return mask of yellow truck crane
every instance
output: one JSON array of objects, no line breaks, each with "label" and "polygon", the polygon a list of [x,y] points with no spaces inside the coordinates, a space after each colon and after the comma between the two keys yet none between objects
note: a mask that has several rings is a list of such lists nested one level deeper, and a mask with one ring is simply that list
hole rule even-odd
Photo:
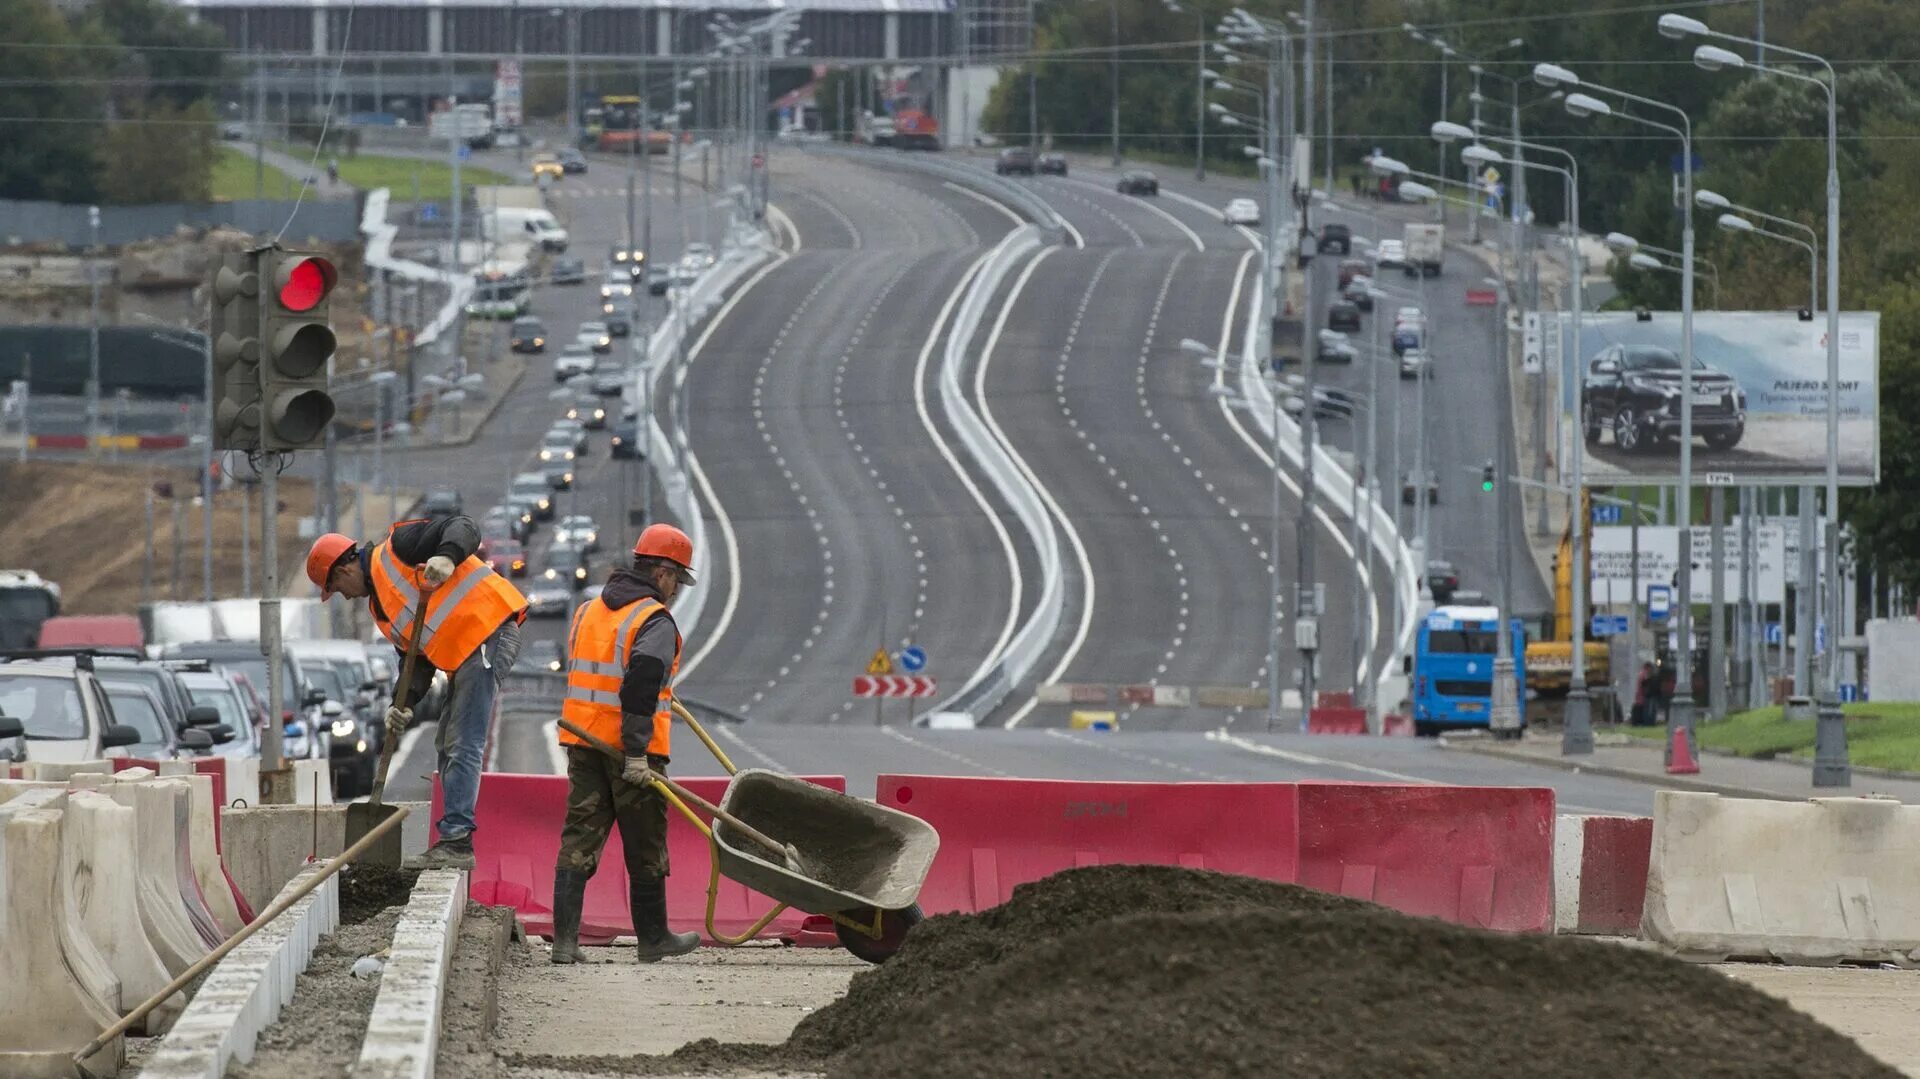
[{"label": "yellow truck crane", "polygon": [[[1573,610],[1573,571],[1571,521],[1563,532],[1553,561],[1554,577],[1554,606],[1551,625],[1543,638],[1527,644],[1524,657],[1526,686],[1544,710],[1557,714],[1571,686],[1572,658],[1572,631],[1575,618],[1586,617],[1586,612]],[[1589,687],[1605,687],[1610,683],[1610,649],[1606,643],[1589,641],[1584,644],[1586,681]],[[1582,490],[1579,511],[1582,520],[1591,520],[1591,495]],[[1580,573],[1590,573],[1591,542],[1585,548]]]}]

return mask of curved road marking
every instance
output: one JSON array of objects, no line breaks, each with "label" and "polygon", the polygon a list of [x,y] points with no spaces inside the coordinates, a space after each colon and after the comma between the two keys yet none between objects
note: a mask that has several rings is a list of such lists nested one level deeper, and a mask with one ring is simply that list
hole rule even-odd
[{"label": "curved road marking", "polygon": [[986,195],[949,181],[943,181],[943,186],[989,205],[1009,218],[1016,228],[1028,223],[1003,203]]},{"label": "curved road marking", "polygon": [[[1207,247],[1195,231],[1170,213],[1143,199],[1120,196],[1115,192],[1117,197],[1127,198],[1129,204],[1135,204],[1163,218],[1187,236],[1198,252],[1204,252]],[[1107,192],[1105,188],[1077,178],[1068,182]]]}]

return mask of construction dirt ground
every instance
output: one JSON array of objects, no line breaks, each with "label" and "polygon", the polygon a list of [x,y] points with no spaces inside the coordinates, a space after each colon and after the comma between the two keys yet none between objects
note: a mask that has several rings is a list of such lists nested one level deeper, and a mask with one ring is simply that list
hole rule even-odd
[{"label": "construction dirt ground", "polygon": [[589,949],[589,964],[554,968],[541,941],[520,941],[506,912],[471,905],[456,956],[440,1062],[444,1074],[560,1079],[582,1075],[915,1077],[1310,1076],[1888,1076],[1920,1073],[1912,1013],[1920,997],[1920,974],[1906,971],[1699,967],[1609,941],[1483,933],[1285,885],[1175,868],[1115,865],[1069,871],[1017,889],[1011,902],[979,914],[930,917],[887,965],[868,968],[842,952],[766,945],[704,950],[684,959],[640,966],[622,946]]}]

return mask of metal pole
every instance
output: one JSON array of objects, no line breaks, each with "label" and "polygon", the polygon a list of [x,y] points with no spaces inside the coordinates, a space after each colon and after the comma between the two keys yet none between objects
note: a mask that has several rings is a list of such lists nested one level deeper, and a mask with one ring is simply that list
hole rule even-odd
[{"label": "metal pole", "polygon": [[1272,510],[1269,547],[1273,586],[1270,609],[1269,688],[1268,733],[1273,732],[1279,723],[1281,700],[1281,620],[1282,610],[1278,558],[1283,504],[1280,459],[1280,432],[1281,410],[1279,386],[1273,385],[1272,396]]},{"label": "metal pole", "polygon": [[98,271],[100,251],[100,209],[96,204],[88,207],[88,215],[91,241],[87,264],[87,275],[90,291],[89,334],[89,375],[86,393],[87,430],[90,457],[98,454],[100,435],[100,408],[101,378],[99,344],[100,312],[100,285]]},{"label": "metal pole", "polygon": [[1839,378],[1839,304],[1840,191],[1837,170],[1837,80],[1828,64],[1827,104],[1828,136],[1827,207],[1827,367],[1826,378],[1827,450],[1826,486],[1827,538],[1827,623],[1829,635],[1823,692],[1818,712],[1813,786],[1819,787],[1847,787],[1852,781],[1838,685],[1838,639],[1842,629],[1839,583]]},{"label": "metal pole", "polygon": [[[1203,73],[1206,67],[1205,13],[1196,7],[1196,67],[1195,136],[1195,179],[1203,182],[1206,178],[1205,155],[1206,95],[1207,83]],[[1032,4],[1029,0],[1029,15],[1031,19]],[[1029,65],[1030,81],[1032,69]]]},{"label": "metal pole", "polygon": [[213,601],[213,539],[214,526],[213,433],[213,333],[207,332],[202,338],[203,373],[206,389],[205,408],[200,436],[204,439],[202,457],[202,513],[203,541],[202,548],[203,603]]},{"label": "metal pole", "polygon": [[[1571,355],[1565,358],[1560,371],[1571,387],[1576,428],[1569,443],[1571,501],[1569,523],[1572,590],[1570,684],[1563,728],[1562,755],[1586,755],[1593,751],[1589,687],[1587,682],[1585,654],[1588,601],[1588,531],[1592,523],[1584,507],[1584,440],[1581,365],[1583,361],[1582,332],[1584,318],[1577,163],[1572,161],[1565,175],[1570,230],[1568,238],[1572,324]],[[1527,166],[1519,160],[1520,148],[1515,146],[1515,183],[1517,192]],[[1630,619],[1630,632],[1634,634],[1637,650],[1637,619]],[[1636,493],[1635,522],[1636,541],[1638,518]],[[1633,608],[1637,612],[1637,582]],[[1513,122],[1519,123],[1517,107]]]},{"label": "metal pole", "polygon": [[[1794,607],[1794,695],[1809,697],[1813,695],[1812,669],[1814,609],[1814,597],[1818,572],[1817,559],[1818,542],[1814,516],[1815,487],[1803,485],[1798,488],[1799,565]],[[1785,619],[1783,614],[1783,643],[1785,636]]]},{"label": "metal pole", "polygon": [[1675,731],[1685,730],[1689,749],[1697,752],[1692,681],[1691,547],[1693,460],[1693,337],[1695,238],[1693,219],[1693,180],[1691,136],[1682,130],[1683,189],[1681,412],[1678,501],[1678,576],[1674,606],[1677,639],[1676,686],[1667,729],[1667,758],[1670,763]]},{"label": "metal pole", "polygon": [[1122,164],[1120,133],[1120,71],[1119,58],[1120,40],[1119,33],[1118,0],[1110,0],[1111,33],[1110,94],[1111,100],[1112,164],[1116,169]]},{"label": "metal pole", "polygon": [[277,488],[278,462],[270,457],[264,463],[261,514],[263,567],[263,593],[260,603],[260,629],[261,647],[267,662],[267,698],[269,717],[262,732],[261,771],[261,793],[263,803],[287,804],[292,801],[293,783],[282,784],[278,781],[285,768],[283,749],[284,702],[287,689],[283,684],[279,573],[277,563]]},{"label": "metal pole", "polygon": [[152,582],[154,558],[154,493],[151,472],[149,472],[145,496],[145,550],[141,586],[141,601],[144,604],[152,601]]},{"label": "metal pole", "polygon": [[1738,591],[1734,635],[1733,689],[1732,698],[1738,708],[1747,709],[1757,707],[1754,696],[1759,679],[1754,662],[1757,654],[1754,650],[1752,619],[1754,607],[1754,576],[1757,554],[1756,549],[1757,535],[1754,525],[1753,488],[1741,487],[1738,496],[1740,558]]},{"label": "metal pole", "polygon": [[241,508],[242,584],[241,595],[248,596],[253,594],[252,583],[251,538],[252,520],[250,486],[242,482],[239,486],[242,502]]},{"label": "metal pole", "polygon": [[177,492],[170,499],[172,511],[172,564],[170,578],[169,598],[175,600],[182,599],[183,525],[182,501]]},{"label": "metal pole", "polygon": [[[1036,44],[1033,37],[1033,28],[1035,24],[1035,0],[1027,0],[1027,23],[1029,35],[1029,56],[1027,62],[1028,116],[1029,122],[1028,145],[1036,150],[1040,148],[1040,134],[1037,113],[1037,63],[1033,51]],[[1200,107],[1204,110],[1204,101]]]},{"label": "metal pole", "polygon": [[[1513,486],[1510,475],[1509,448],[1511,440],[1506,434],[1511,428],[1511,394],[1500,392],[1501,436],[1496,439],[1496,468],[1495,547],[1498,594],[1497,649],[1493,667],[1489,721],[1489,728],[1499,737],[1509,732],[1516,738],[1524,732],[1524,720],[1520,710],[1512,636],[1512,562],[1506,529],[1510,520],[1510,499]],[[1496,323],[1497,329],[1494,363],[1497,370],[1510,370],[1510,339],[1505,329],[1511,295],[1503,290],[1503,300]]]},{"label": "metal pole", "polygon": [[1727,674],[1725,635],[1726,631],[1724,573],[1725,559],[1725,488],[1713,487],[1708,495],[1710,565],[1711,569],[1710,590],[1708,674],[1707,680],[1709,716],[1715,720],[1725,719],[1727,711]]},{"label": "metal pole", "polygon": [[[1630,547],[1630,597],[1628,646],[1628,669],[1637,691],[1640,664],[1641,608],[1641,581],[1639,571],[1641,513],[1640,488],[1634,487],[1629,531]],[[1647,716],[1644,720],[1650,724],[1653,717]]]},{"label": "metal pole", "polygon": [[[1301,133],[1308,157],[1305,167],[1295,164],[1290,171],[1290,180],[1303,175],[1307,177],[1306,186],[1310,187],[1312,174],[1311,159],[1315,123],[1316,89],[1315,47],[1316,43],[1316,0],[1305,0],[1303,8],[1302,100],[1301,104],[1302,124]],[[1308,415],[1312,413],[1312,400],[1309,396]]]},{"label": "metal pole", "polygon": [[[1470,96],[1471,112],[1470,123],[1477,139],[1481,131],[1481,116],[1480,112],[1482,100],[1479,64],[1475,63],[1468,68],[1472,77],[1472,90]],[[1468,204],[1468,221],[1469,243],[1478,245],[1480,238],[1480,220],[1479,193],[1477,189]],[[1471,183],[1474,177],[1473,167],[1463,166],[1466,180]],[[1514,253],[1516,278],[1518,274],[1519,253],[1516,249]],[[1520,137],[1515,131],[1515,138]]]},{"label": "metal pole", "polygon": [[567,57],[567,113],[569,145],[577,148],[580,144],[581,131],[579,126],[580,100],[578,81],[578,41],[576,13],[569,8],[562,15]]},{"label": "metal pole", "polygon": [[1333,54],[1333,37],[1327,37],[1323,42],[1325,53],[1326,75],[1323,90],[1323,105],[1325,114],[1324,155],[1324,186],[1328,196],[1332,197],[1335,192],[1335,162],[1333,120],[1334,111]]}]

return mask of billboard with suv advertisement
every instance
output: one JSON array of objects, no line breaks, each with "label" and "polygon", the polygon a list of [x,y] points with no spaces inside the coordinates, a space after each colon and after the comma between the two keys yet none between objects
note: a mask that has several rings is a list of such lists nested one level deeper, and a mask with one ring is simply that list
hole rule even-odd
[{"label": "billboard with suv advertisement", "polygon": [[[1826,471],[1826,320],[1801,321],[1793,312],[1712,312],[1694,314],[1693,468],[1697,486],[1820,483]],[[1654,312],[1646,322],[1623,312],[1586,315],[1577,363],[1560,365],[1565,436],[1586,439],[1585,478],[1591,486],[1678,483],[1681,321],[1679,312]],[[1878,481],[1878,312],[1843,312],[1840,321],[1839,461],[1842,484],[1866,486]],[[1571,319],[1563,313],[1545,336],[1563,358],[1572,348]],[[1572,416],[1572,376],[1581,379],[1585,399],[1579,423]]]}]

